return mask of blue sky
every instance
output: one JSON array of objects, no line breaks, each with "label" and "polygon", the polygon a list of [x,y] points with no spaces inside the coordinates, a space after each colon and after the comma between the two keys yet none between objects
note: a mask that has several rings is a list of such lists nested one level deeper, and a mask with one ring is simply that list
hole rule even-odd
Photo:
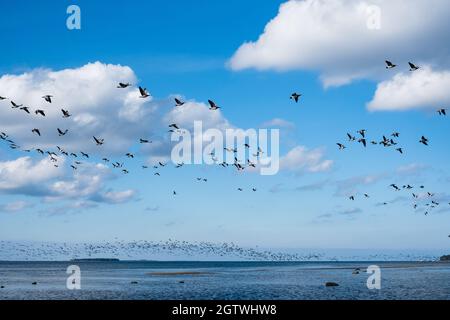
[{"label": "blue sky", "polygon": [[[141,166],[151,154],[140,152],[136,143],[127,149],[136,151],[136,159],[127,163],[130,175],[108,174],[97,193],[84,197],[49,199],[39,194],[37,185],[0,189],[0,240],[70,241],[127,240],[163,240],[168,238],[191,241],[231,241],[247,246],[302,248],[339,248],[446,249],[449,244],[450,207],[448,162],[450,153],[446,139],[449,133],[449,119],[437,115],[436,110],[449,101],[448,94],[439,87],[426,89],[441,100],[420,96],[421,106],[415,106],[407,97],[391,95],[389,89],[396,85],[413,86],[396,90],[413,94],[418,91],[413,77],[428,77],[434,85],[435,74],[441,72],[440,83],[447,81],[449,44],[439,43],[439,33],[427,50],[413,42],[421,38],[396,43],[394,38],[403,34],[390,24],[403,22],[388,15],[383,21],[392,29],[391,36],[376,36],[383,45],[358,43],[359,34],[355,31],[355,43],[333,42],[339,67],[330,66],[330,35],[326,32],[316,36],[318,43],[310,43],[305,31],[318,32],[315,28],[301,30],[301,22],[292,22],[282,14],[290,10],[299,10],[299,21],[306,9],[294,0],[279,12],[279,7],[284,1],[176,1],[168,3],[149,1],[129,1],[126,5],[100,1],[76,1],[81,10],[82,29],[70,31],[66,27],[68,1],[13,2],[2,4],[3,17],[0,21],[0,35],[5,46],[0,61],[0,84],[7,84],[7,76],[46,70],[76,69],[97,61],[103,64],[129,66],[136,78],[136,82],[148,88],[155,100],[162,104],[161,114],[173,109],[172,95],[177,95],[200,104],[212,98],[222,106],[221,116],[238,128],[257,128],[274,119],[282,119],[293,124],[281,128],[281,155],[285,155],[297,146],[320,151],[321,160],[333,160],[332,167],[319,173],[289,168],[271,176],[237,172],[216,167],[186,166],[181,169],[161,168],[162,177],[154,177],[152,168],[143,172]],[[390,183],[415,185],[426,185],[426,190],[436,194],[441,206],[428,216],[412,208],[413,200],[409,191],[393,192]],[[402,156],[391,147],[369,146],[366,150],[360,144],[347,142],[345,133],[367,128],[369,139],[377,139],[396,131],[401,133],[399,140],[406,152]],[[43,158],[34,153],[26,154],[9,149],[6,144],[0,144],[0,163],[30,156],[33,163]],[[133,196],[120,203],[98,200],[108,191],[133,190]],[[291,28],[266,28],[267,39],[261,43],[256,42],[270,20],[276,18],[294,24]],[[437,19],[425,21],[431,25],[421,29],[424,37],[440,26],[440,13],[434,13]],[[416,75],[410,74],[405,59],[410,59],[424,67]],[[158,138],[167,132],[148,122],[148,134]],[[344,77],[348,83],[326,86],[326,77]],[[392,59],[400,65],[396,70],[385,70],[384,59]],[[282,47],[281,54],[293,49],[292,58],[275,58],[280,53],[271,41]],[[12,112],[7,101],[0,101],[2,118]],[[236,56],[241,45],[251,40],[255,47]],[[288,98],[294,90],[304,94],[297,105]],[[422,135],[429,137],[432,143],[427,148],[418,142]],[[282,31],[287,29],[286,39],[300,39],[284,47]],[[71,179],[72,173],[68,168],[63,175],[51,179]],[[14,124],[0,121],[0,131],[8,125],[14,133]],[[337,150],[336,141],[349,146],[344,152]],[[365,60],[365,51],[357,46],[369,48],[371,57]],[[208,178],[207,184],[194,181],[199,176]],[[346,5],[342,4],[332,13],[339,15]],[[397,73],[404,73],[405,82],[395,78]],[[269,59],[261,58],[260,51],[268,53]],[[0,86],[0,96],[9,96],[11,92],[3,92]],[[129,127],[117,126],[121,131],[133,130]],[[348,68],[346,57],[352,57],[353,61]],[[356,201],[348,200],[350,194],[356,194]],[[368,110],[369,101],[374,101],[374,108]],[[396,46],[409,48],[406,54]],[[391,105],[386,96],[398,101]],[[371,194],[369,200],[362,197],[363,193]],[[241,193],[237,191],[238,186],[246,190]],[[408,25],[408,30],[420,27]],[[80,208],[70,207],[79,202]],[[393,201],[386,206],[376,205]],[[383,10],[383,1],[377,1]],[[248,191],[256,186],[257,192]],[[314,53],[316,47],[324,49]]]}]

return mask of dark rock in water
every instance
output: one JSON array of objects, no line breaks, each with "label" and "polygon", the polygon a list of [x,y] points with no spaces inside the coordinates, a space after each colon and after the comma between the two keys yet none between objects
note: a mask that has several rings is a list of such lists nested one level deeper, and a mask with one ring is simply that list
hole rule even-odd
[{"label": "dark rock in water", "polygon": [[450,255],[445,255],[441,257],[440,256],[440,261],[450,261]]},{"label": "dark rock in water", "polygon": [[0,289],[6,288],[4,286],[0,286]]},{"label": "dark rock in water", "polygon": [[32,285],[37,285],[37,282],[33,282]]},{"label": "dark rock in water", "polygon": [[183,281],[179,281],[180,284],[186,283]]},{"label": "dark rock in water", "polygon": [[138,284],[138,282],[136,281],[131,281],[131,284]]},{"label": "dark rock in water", "polygon": [[69,261],[74,262],[120,262],[120,260],[115,258],[75,258],[77,259],[72,259]]},{"label": "dark rock in water", "polygon": [[328,287],[336,287],[340,285],[334,282],[326,282],[325,286]]},{"label": "dark rock in water", "polygon": [[352,272],[352,274],[357,275],[360,273],[359,271],[355,270]]}]

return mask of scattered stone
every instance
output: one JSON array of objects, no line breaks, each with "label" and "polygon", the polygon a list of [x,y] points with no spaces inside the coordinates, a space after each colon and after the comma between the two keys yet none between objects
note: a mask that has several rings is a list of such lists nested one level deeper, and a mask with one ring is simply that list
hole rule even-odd
[{"label": "scattered stone", "polygon": [[334,282],[326,282],[325,286],[328,287],[336,287],[340,285]]}]

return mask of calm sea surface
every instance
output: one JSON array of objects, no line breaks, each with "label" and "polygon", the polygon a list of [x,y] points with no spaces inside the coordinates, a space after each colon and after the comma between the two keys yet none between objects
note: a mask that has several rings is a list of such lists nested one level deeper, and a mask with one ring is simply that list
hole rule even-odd
[{"label": "calm sea surface", "polygon": [[[395,262],[329,262],[157,262],[121,261],[112,262],[0,262],[0,286],[4,286],[0,291],[0,299],[450,299],[450,263]],[[70,290],[66,289],[67,266],[77,264],[81,269],[81,290]],[[381,269],[381,290],[368,290],[366,283],[369,276],[365,271],[369,265],[378,265]],[[325,287],[325,283],[330,281],[338,283],[339,287]],[[361,268],[360,274],[353,274],[354,268]]]}]

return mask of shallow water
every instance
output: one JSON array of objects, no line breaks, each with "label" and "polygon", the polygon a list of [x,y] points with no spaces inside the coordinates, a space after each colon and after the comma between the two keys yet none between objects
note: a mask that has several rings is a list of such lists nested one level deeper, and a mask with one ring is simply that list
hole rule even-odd
[{"label": "shallow water", "polygon": [[[450,264],[436,263],[402,262],[395,263],[389,262],[267,262],[132,262],[0,262],[0,285],[5,286],[0,291],[0,299],[237,299],[418,299],[450,299]],[[81,269],[81,290],[67,290],[66,285],[66,267],[76,263]],[[365,271],[368,265],[378,265],[381,269],[381,290],[368,290],[366,283],[369,276]],[[337,282],[339,287],[324,287],[327,281]],[[357,267],[361,268],[360,274],[356,275],[351,273]],[[177,272],[195,272],[196,274],[174,274]],[[163,273],[155,276],[151,273]],[[35,280],[38,285],[31,285]]]}]

